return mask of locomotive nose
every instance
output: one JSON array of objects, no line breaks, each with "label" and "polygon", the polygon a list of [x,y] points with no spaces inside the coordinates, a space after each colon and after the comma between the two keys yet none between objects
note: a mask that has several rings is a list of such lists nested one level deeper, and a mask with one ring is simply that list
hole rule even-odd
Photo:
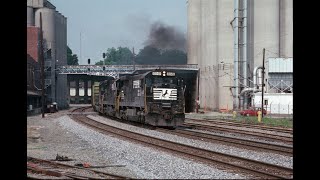
[{"label": "locomotive nose", "polygon": [[167,113],[166,113],[163,115],[164,119],[168,120],[172,118],[171,114]]}]

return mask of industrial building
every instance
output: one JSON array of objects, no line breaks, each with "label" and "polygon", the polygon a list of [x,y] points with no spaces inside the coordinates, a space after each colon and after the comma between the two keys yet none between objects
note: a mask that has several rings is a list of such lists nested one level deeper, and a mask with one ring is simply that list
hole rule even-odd
[{"label": "industrial building", "polygon": [[[267,110],[268,114],[282,114],[293,115],[293,58],[268,58],[268,67],[266,67],[266,72],[268,79],[266,79],[266,89],[264,90],[263,107]],[[262,93],[261,92],[262,88],[261,83],[257,83],[255,87],[261,91],[259,92],[255,91],[252,95],[251,102],[252,107],[261,107],[262,97]]]},{"label": "industrial building", "polygon": [[[273,72],[268,70],[269,64],[272,60],[268,61],[271,58],[291,59],[291,64],[293,60],[293,9],[292,0],[188,0],[188,64],[198,64],[199,70],[199,90],[198,94],[201,107],[210,110],[234,110],[246,108],[252,105],[252,98],[256,92],[261,91],[261,79],[263,60],[263,49],[265,49],[265,72],[264,76],[265,84],[264,93],[280,93],[293,93],[293,84],[289,85],[285,92],[275,92],[274,85],[276,80],[281,82],[288,81],[292,82],[292,74],[279,75],[284,72]],[[287,63],[285,61],[278,61],[277,67]],[[254,84],[259,87],[254,87]]]},{"label": "industrial building", "polygon": [[[40,22],[40,13],[42,14],[43,44],[44,49],[45,71],[45,78],[46,100],[47,104],[55,102],[57,103],[59,109],[63,109],[69,107],[69,94],[67,84],[67,75],[62,74],[58,74],[58,70],[57,67],[67,65],[67,18],[57,11],[55,6],[46,0],[27,0],[27,28],[39,28],[37,29],[39,32]],[[33,48],[33,51],[36,55],[36,60],[38,63],[39,47],[39,37],[37,40],[27,44],[27,48]],[[28,32],[28,37],[33,35]]]}]

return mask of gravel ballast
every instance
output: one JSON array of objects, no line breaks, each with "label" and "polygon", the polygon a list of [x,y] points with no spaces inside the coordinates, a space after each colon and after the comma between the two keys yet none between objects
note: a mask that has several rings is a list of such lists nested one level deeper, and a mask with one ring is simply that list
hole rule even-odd
[{"label": "gravel ballast", "polygon": [[99,116],[93,115],[88,115],[87,117],[109,125],[119,127],[123,129],[129,129],[130,131],[137,132],[151,136],[160,138],[193,146],[201,148],[218,152],[225,153],[246,158],[252,159],[282,166],[292,168],[293,161],[293,157],[290,157],[272,153],[258,152],[251,150],[242,149],[230,146],[220,144],[204,142],[202,141],[190,139],[171,134],[167,134],[153,130],[150,130],[130,125],[111,120],[107,118]]},{"label": "gravel ballast", "polygon": [[208,178],[229,179],[234,179],[245,178],[244,176],[236,175],[220,170],[201,164],[197,163],[173,156],[169,154],[146,147],[105,135],[87,128],[75,122],[65,115],[64,117],[59,118],[58,122],[61,126],[74,133],[82,139],[86,141],[99,152],[100,156],[106,158],[110,161],[114,162],[117,164],[126,164],[126,167],[137,173],[139,178],[143,178],[152,179],[156,178],[165,179],[171,178],[175,179],[179,178],[186,179],[193,179],[197,178],[204,179]]},{"label": "gravel ballast", "polygon": [[[59,111],[59,112],[43,119],[39,116],[28,117],[28,129],[27,154],[36,158],[49,159],[54,159],[57,153],[60,155],[67,156],[77,161],[64,162],[67,164],[74,164],[80,162],[88,162],[94,165],[125,165],[125,167],[117,167],[99,168],[98,170],[134,178],[147,179],[226,179],[245,179],[245,176],[231,173],[198,163],[177,157],[170,154],[137,144],[118,139],[114,137],[102,134],[79,124],[66,115],[67,111],[63,112]],[[60,113],[60,118],[58,114]]]}]

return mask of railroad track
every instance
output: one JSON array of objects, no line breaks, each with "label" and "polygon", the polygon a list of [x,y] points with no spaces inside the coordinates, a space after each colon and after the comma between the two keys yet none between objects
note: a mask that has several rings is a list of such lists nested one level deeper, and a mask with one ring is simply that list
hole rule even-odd
[{"label": "railroad track", "polygon": [[241,139],[236,137],[228,137],[220,135],[206,133],[204,132],[196,132],[192,130],[184,129],[180,129],[170,130],[162,128],[157,128],[156,130],[164,133],[176,135],[194,139],[208,142],[224,144],[230,146],[259,151],[275,153],[284,155],[289,156],[293,156],[293,151],[292,146],[279,145],[262,142],[245,139]]},{"label": "railroad track", "polygon": [[[91,169],[84,168],[70,165],[54,162],[47,160],[31,157],[27,156],[27,169],[29,173],[34,174],[40,174],[46,176],[46,178],[53,177],[58,177],[64,179],[129,179],[128,177],[112,174],[104,172]],[[38,179],[36,178],[31,176],[27,178],[34,179]]]},{"label": "railroad track", "polygon": [[71,111],[71,115],[73,113],[80,112],[84,112],[93,107],[91,106],[84,106],[82,107],[76,108]]},{"label": "railroad track", "polygon": [[293,140],[292,136],[287,135],[273,134],[261,132],[249,131],[237,129],[235,129],[231,127],[219,126],[206,123],[197,123],[185,122],[184,125],[194,128],[194,129],[205,130],[213,132],[220,132],[225,133],[225,132],[229,133],[238,134],[249,136],[256,138],[272,141],[279,142],[291,145],[293,144]]},{"label": "railroad track", "polygon": [[271,131],[283,133],[287,133],[292,135],[293,133],[293,129],[291,128],[276,127],[270,126],[261,125],[245,123],[241,123],[231,120],[224,121],[220,120],[208,119],[204,120],[200,119],[186,118],[186,120],[190,120],[196,122],[203,122],[215,124],[222,125],[232,126],[237,127],[245,127],[254,129],[258,129]]},{"label": "railroad track", "polygon": [[105,124],[86,117],[87,116],[75,115],[74,114],[73,119],[94,129],[102,133],[110,135],[116,135],[125,139],[152,147],[166,151],[186,157],[204,163],[211,165],[220,165],[220,167],[240,173],[247,173],[247,175],[263,178],[277,178],[283,179],[292,178],[293,171],[292,168],[289,168],[249,159],[231,155],[199,148],[188,145],[170,141],[149,136],[142,134],[129,131],[116,127],[110,126]]}]

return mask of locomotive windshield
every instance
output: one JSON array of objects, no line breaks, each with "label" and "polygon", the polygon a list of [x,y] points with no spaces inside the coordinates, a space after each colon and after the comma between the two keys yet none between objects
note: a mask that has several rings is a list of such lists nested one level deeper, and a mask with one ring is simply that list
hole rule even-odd
[{"label": "locomotive windshield", "polygon": [[154,77],[153,80],[153,84],[163,83],[168,84],[177,84],[177,81],[175,77]]}]

